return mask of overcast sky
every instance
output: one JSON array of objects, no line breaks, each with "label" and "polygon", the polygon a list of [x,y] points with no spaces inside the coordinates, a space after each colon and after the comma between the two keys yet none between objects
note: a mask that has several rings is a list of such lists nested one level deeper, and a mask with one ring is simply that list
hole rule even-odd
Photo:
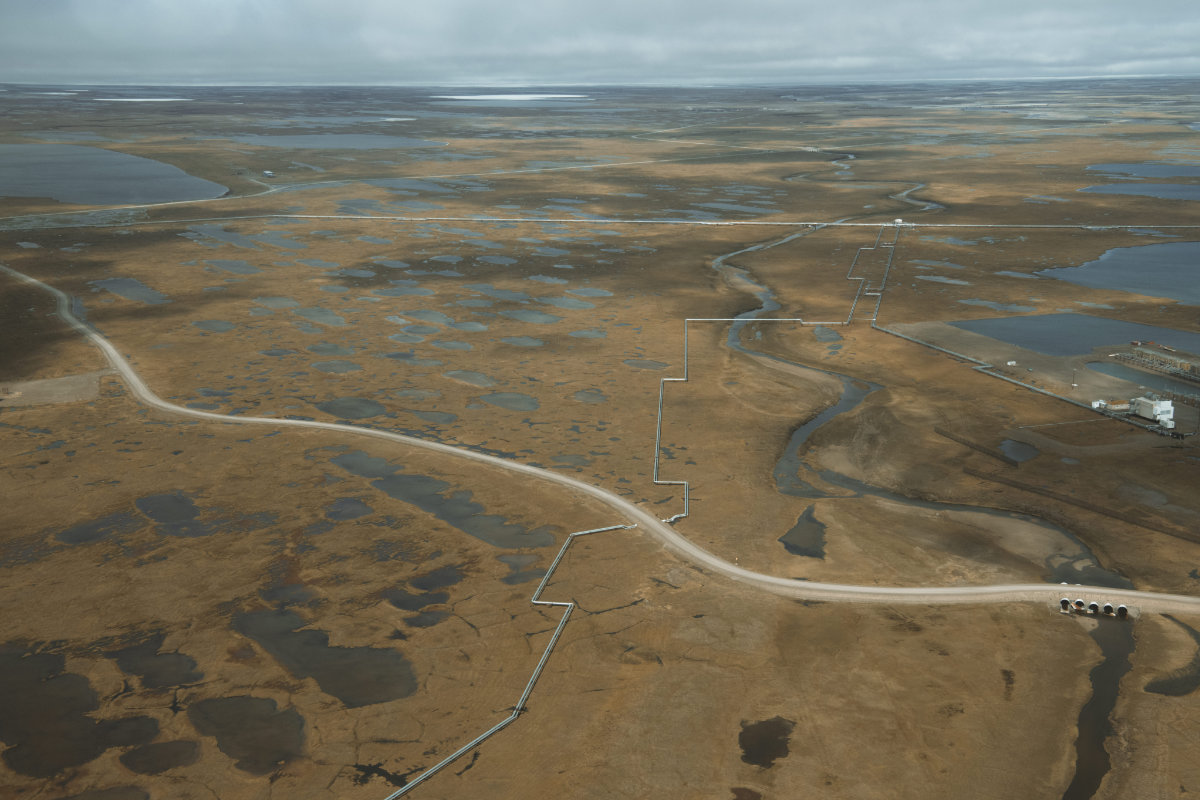
[{"label": "overcast sky", "polygon": [[792,82],[1103,75],[1200,75],[1200,17],[1195,0],[841,0],[269,0],[0,0],[0,82],[51,83],[551,84]]}]

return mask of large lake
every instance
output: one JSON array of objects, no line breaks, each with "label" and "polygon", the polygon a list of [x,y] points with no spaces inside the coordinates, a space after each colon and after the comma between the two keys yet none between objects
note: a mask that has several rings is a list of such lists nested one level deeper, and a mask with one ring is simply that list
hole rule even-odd
[{"label": "large lake", "polygon": [[151,159],[95,147],[61,144],[0,144],[0,197],[46,197],[60,202],[91,205],[168,202],[217,198],[229,192],[227,187],[188,174],[177,167]]},{"label": "large lake", "polygon": [[1091,186],[1081,189],[1081,192],[1151,197],[1160,199],[1187,200],[1195,201],[1200,200],[1200,185],[1181,183],[1145,183],[1133,179],[1142,178],[1200,178],[1200,164],[1189,162],[1143,162],[1139,163],[1108,163],[1087,166],[1088,170],[1102,173],[1106,177],[1122,181],[1121,183]]},{"label": "large lake", "polygon": [[1200,242],[1166,242],[1148,245],[1110,249],[1098,259],[1076,267],[1057,268],[1039,271],[1038,275],[1057,279],[1092,288],[1113,289],[1157,297],[1171,298],[1187,305],[1200,305]]},{"label": "large lake", "polygon": [[1016,346],[1052,356],[1069,356],[1087,354],[1097,347],[1122,345],[1134,340],[1150,340],[1193,353],[1200,353],[1200,333],[1191,332],[1076,313],[1058,313],[1054,314],[956,321],[949,324],[959,328],[981,334]]},{"label": "large lake", "polygon": [[335,134],[283,134],[279,135],[245,134],[234,135],[227,138],[243,143],[260,146],[305,149],[350,149],[357,150],[429,147],[444,147],[446,143],[415,138],[376,134],[333,133]]}]

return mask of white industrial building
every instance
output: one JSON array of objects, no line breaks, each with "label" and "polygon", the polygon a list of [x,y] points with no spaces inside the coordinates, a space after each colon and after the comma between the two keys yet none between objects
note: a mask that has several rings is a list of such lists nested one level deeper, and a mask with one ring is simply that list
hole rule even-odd
[{"label": "white industrial building", "polygon": [[1131,398],[1130,405],[1131,413],[1142,418],[1154,421],[1166,428],[1170,429],[1174,427],[1174,410],[1172,401],[1155,399],[1148,397]]},{"label": "white industrial building", "polygon": [[1169,430],[1175,428],[1174,417],[1174,409],[1172,401],[1159,399],[1152,397],[1140,397],[1131,399],[1128,403],[1112,403],[1102,400],[1093,401],[1092,405],[1094,409],[1105,410],[1111,412],[1127,412],[1139,417],[1156,423],[1165,429]]}]

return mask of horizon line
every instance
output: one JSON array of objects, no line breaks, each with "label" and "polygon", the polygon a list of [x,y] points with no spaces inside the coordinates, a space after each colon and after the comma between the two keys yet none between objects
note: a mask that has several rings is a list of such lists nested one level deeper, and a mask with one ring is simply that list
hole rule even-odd
[{"label": "horizon line", "polygon": [[834,78],[731,80],[714,79],[702,81],[644,81],[506,82],[443,82],[337,81],[333,82],[245,81],[186,82],[172,81],[147,83],[122,81],[78,82],[56,81],[0,81],[0,86],[31,87],[103,87],[240,88],[454,88],[481,88],[501,90],[543,88],[734,88],[738,87],[779,88],[799,86],[940,84],[951,83],[1006,83],[1026,81],[1043,82],[1093,80],[1193,79],[1200,77],[1200,73],[1128,73],[1118,74],[1039,75],[989,77]]}]

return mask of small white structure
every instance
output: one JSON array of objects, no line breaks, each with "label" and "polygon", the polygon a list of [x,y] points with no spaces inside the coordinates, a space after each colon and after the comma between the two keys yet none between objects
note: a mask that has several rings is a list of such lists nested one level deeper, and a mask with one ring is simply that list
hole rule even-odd
[{"label": "small white structure", "polygon": [[269,170],[265,170],[261,173],[266,177],[275,177],[275,173],[273,171]]},{"label": "small white structure", "polygon": [[1161,400],[1148,397],[1131,398],[1130,409],[1134,415],[1156,422],[1164,427],[1169,429],[1174,427],[1173,412],[1173,403],[1169,400]]},{"label": "small white structure", "polygon": [[904,224],[902,219],[897,217],[894,221],[895,226],[898,227],[902,226]]}]

